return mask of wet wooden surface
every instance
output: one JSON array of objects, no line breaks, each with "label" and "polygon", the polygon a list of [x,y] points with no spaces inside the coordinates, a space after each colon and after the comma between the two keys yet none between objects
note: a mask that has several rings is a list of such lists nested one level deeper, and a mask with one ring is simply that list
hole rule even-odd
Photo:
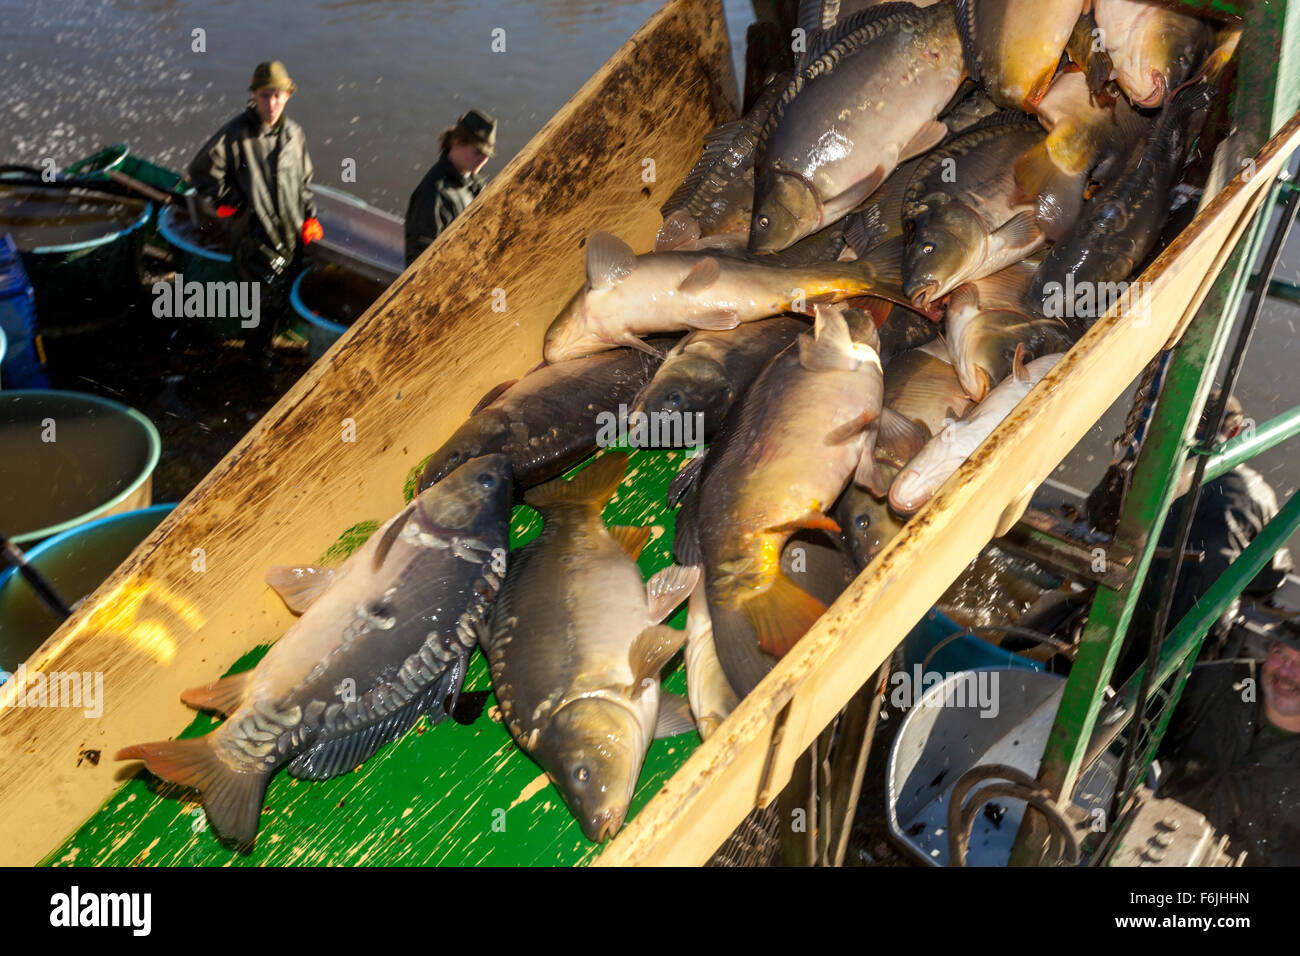
[{"label": "wet wooden surface", "polygon": [[673,0],[610,60],[504,169],[476,201],[254,428],[66,624],[27,662],[28,671],[102,671],[105,701],[102,717],[88,720],[76,709],[11,708],[12,686],[0,690],[0,748],[6,767],[0,782],[0,864],[33,864],[57,847],[133,774],[110,759],[124,744],[175,737],[194,719],[178,698],[184,689],[216,679],[251,649],[275,640],[291,622],[290,614],[261,581],[265,567],[323,553],[346,527],[396,513],[408,471],[461,424],[483,393],[502,380],[519,377],[540,360],[544,328],[583,281],[583,243],[598,228],[615,233],[641,251],[651,247],[662,203],[694,162],[704,133],[735,114],[735,86],[721,5],[717,0]]}]

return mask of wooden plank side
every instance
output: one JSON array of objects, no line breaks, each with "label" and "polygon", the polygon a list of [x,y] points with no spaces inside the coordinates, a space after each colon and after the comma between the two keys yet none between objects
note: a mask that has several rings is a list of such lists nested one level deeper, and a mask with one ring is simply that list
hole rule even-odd
[{"label": "wooden plank side", "polygon": [[[7,770],[0,782],[0,864],[33,864],[92,813],[130,773],[109,759],[124,744],[173,736],[194,716],[178,702],[181,690],[216,678],[253,646],[273,641],[291,618],[261,581],[261,570],[271,564],[314,559],[353,521],[397,512],[407,471],[458,427],[483,392],[537,364],[545,326],[582,282],[582,243],[596,228],[611,231],[641,249],[649,247],[659,222],[658,208],[693,163],[703,134],[736,113],[735,86],[720,0],[674,0],[663,8],[559,111],[474,203],[259,423],[93,596],[27,663],[28,671],[103,672],[103,716],[87,720],[79,709],[13,707],[13,684],[0,691],[0,748]],[[656,182],[643,181],[644,158],[655,160]]]},{"label": "wooden plank side", "polygon": [[1258,154],[1255,175],[1238,175],[1143,275],[1150,315],[1111,314],[1099,321],[853,584],[708,741],[704,743],[597,861],[600,865],[695,864],[707,859],[755,804],[773,721],[789,701],[777,785],[788,778],[790,761],[835,715],[999,528],[1013,520],[1024,501],[1163,346],[1171,332],[1205,293],[1204,275],[1221,261],[1220,252],[1262,201],[1267,186],[1300,143],[1299,114]]}]

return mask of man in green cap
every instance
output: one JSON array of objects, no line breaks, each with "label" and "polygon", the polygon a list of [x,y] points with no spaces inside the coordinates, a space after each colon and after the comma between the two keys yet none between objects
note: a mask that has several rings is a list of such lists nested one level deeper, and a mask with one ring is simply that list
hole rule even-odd
[{"label": "man in green cap", "polygon": [[302,127],[284,115],[285,105],[296,88],[281,61],[261,62],[255,69],[249,89],[252,95],[246,109],[217,132],[200,150],[188,168],[189,180],[221,218],[231,219],[233,269],[238,280],[261,283],[260,300],[263,314],[247,342],[265,369],[270,369],[270,344],[277,319],[288,312],[288,294],[294,266],[303,246],[323,237],[310,188],[313,169]]},{"label": "man in green cap", "polygon": [[471,110],[459,118],[456,125],[443,131],[439,138],[440,159],[426,174],[411,196],[405,220],[407,266],[462,212],[485,185],[486,180],[477,174],[495,153],[496,120],[479,110]]}]

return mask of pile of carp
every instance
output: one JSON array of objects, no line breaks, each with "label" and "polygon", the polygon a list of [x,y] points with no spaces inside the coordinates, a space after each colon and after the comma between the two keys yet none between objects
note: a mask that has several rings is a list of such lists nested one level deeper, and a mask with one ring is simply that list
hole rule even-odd
[{"label": "pile of carp", "polygon": [[[414,500],[339,568],[273,568],[267,579],[301,616],[254,670],[185,693],[185,702],[229,717],[202,738],[126,747],[117,758],[143,760],[155,775],[199,790],[214,828],[242,844],[255,838],[268,778],[284,765],[295,778],[325,779],[351,770],[426,714],[434,722],[454,712],[474,646],[485,652],[501,718],[520,747],[541,765],[593,842],[621,829],[651,738],[695,729],[709,735],[1109,305],[1061,293],[1128,281],[1162,246],[1175,194],[1230,58],[1237,34],[1158,4],[1131,0],[945,0],[921,5],[803,2],[798,34],[807,38],[793,71],[775,76],[747,114],[706,136],[699,162],[667,203],[655,250],[641,254],[600,231],[586,242],[587,281],[546,331],[543,366],[487,395],[468,421],[426,462]],[[670,487],[676,563],[644,581],[636,562],[651,529],[605,526],[600,514],[625,477],[627,453],[607,449],[568,482],[561,476],[599,451],[602,420],[629,407],[652,419],[701,417],[708,451],[689,457]],[[541,536],[509,554],[507,525],[516,495],[543,515]],[[689,702],[660,691],[660,671],[685,644]],[[689,600],[685,633],[662,623]]]}]

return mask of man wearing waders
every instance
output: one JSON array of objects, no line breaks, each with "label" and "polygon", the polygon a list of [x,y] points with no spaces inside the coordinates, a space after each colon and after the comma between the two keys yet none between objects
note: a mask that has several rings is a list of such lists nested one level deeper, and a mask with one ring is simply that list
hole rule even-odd
[{"label": "man wearing waders", "polygon": [[200,195],[210,202],[219,218],[230,219],[233,268],[237,281],[260,283],[258,324],[248,331],[247,349],[268,372],[272,365],[271,343],[277,321],[289,312],[289,290],[303,247],[323,237],[310,188],[313,169],[302,127],[284,115],[285,105],[296,88],[281,61],[263,62],[256,67],[250,87],[251,99],[245,110],[219,130],[200,150],[188,168],[189,179]]}]

